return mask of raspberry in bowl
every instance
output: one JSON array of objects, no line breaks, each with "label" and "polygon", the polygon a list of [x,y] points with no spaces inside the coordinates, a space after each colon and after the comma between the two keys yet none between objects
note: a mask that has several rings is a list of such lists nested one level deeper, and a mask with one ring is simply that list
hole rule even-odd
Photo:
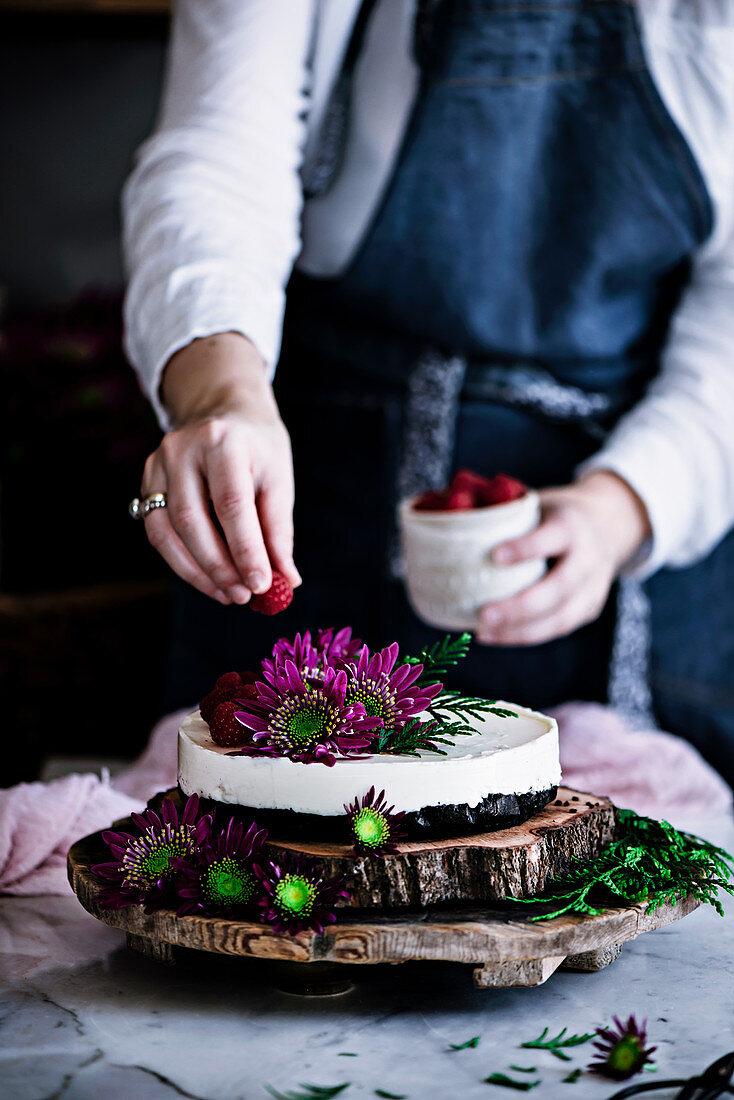
[{"label": "raspberry in bowl", "polygon": [[542,558],[501,567],[491,560],[491,550],[500,543],[527,533],[538,524],[540,513],[538,494],[519,481],[502,473],[490,479],[468,470],[459,470],[447,488],[428,492],[403,500],[399,506],[399,522],[407,592],[412,609],[426,624],[445,630],[476,630],[479,609],[486,604],[512,596],[536,582],[545,573],[546,563]]}]

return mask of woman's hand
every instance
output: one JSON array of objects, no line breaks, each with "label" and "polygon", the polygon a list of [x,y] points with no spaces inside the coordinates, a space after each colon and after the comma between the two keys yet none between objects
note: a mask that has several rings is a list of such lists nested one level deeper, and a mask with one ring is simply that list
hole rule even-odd
[{"label": "woman's hand", "polygon": [[497,546],[491,555],[494,562],[505,565],[538,558],[554,559],[548,571],[540,581],[513,597],[486,605],[481,611],[477,640],[485,644],[506,646],[533,645],[559,638],[596,619],[603,609],[613,581],[651,535],[651,528],[645,507],[627,482],[611,472],[595,471],[575,484],[541,491],[541,522],[530,533]]},{"label": "woman's hand", "polygon": [[[289,437],[279,415],[263,363],[253,345],[240,334],[224,333],[195,341],[171,357],[164,373],[161,389],[163,400],[176,426],[145,463],[141,494],[167,493],[167,508],[153,511],[144,519],[148,539],[180,577],[223,604],[248,602],[252,594],[267,591],[272,581],[271,566],[283,573],[295,587],[301,581],[293,561],[293,472]],[[210,503],[224,533],[220,535],[210,515]]]}]

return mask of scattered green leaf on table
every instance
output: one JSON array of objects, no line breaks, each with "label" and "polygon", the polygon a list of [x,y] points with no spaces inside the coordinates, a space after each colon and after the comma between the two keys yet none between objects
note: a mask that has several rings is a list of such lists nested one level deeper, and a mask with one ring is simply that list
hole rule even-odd
[{"label": "scattered green leaf on table", "polygon": [[283,1093],[276,1090],[271,1085],[266,1085],[266,1090],[276,1100],[331,1100],[349,1087],[350,1083],[348,1082],[333,1086],[320,1086],[301,1083],[298,1088],[305,1091],[298,1092],[293,1090]]},{"label": "scattered green leaf on table", "polygon": [[480,1036],[476,1036],[462,1043],[457,1044],[449,1043],[449,1049],[455,1051],[471,1048],[476,1048],[480,1041]]},{"label": "scattered green leaf on table", "polygon": [[358,1056],[356,1052],[349,1052],[343,1051],[345,1052],[340,1052],[339,1051],[338,1056],[343,1057],[356,1057]]},{"label": "scattered green leaf on table", "polygon": [[540,1079],[533,1081],[519,1081],[512,1078],[503,1073],[494,1073],[484,1079],[484,1083],[490,1084],[513,1089],[520,1091],[529,1091],[541,1083]]},{"label": "scattered green leaf on table", "polygon": [[526,1067],[515,1065],[510,1065],[510,1069],[517,1072],[526,1073],[536,1073],[536,1066]]},{"label": "scattered green leaf on table", "polygon": [[567,1076],[562,1079],[562,1083],[573,1083],[577,1082],[580,1077],[582,1073],[582,1068],[576,1068],[570,1072]]},{"label": "scattered green leaf on table", "polygon": [[385,1100],[407,1100],[406,1094],[396,1094],[379,1088],[374,1090],[375,1095],[382,1098]]},{"label": "scattered green leaf on table", "polygon": [[545,1049],[562,1061],[570,1061],[571,1057],[560,1048],[574,1047],[583,1044],[595,1037],[596,1032],[586,1033],[582,1035],[566,1035],[567,1028],[563,1028],[559,1034],[552,1038],[546,1038],[550,1029],[546,1026],[540,1036],[536,1040],[520,1043],[521,1048]]}]

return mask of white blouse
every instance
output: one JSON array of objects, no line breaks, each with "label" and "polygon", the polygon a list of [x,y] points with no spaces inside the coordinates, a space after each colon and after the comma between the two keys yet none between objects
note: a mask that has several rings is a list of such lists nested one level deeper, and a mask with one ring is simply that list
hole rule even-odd
[{"label": "white blouse", "polygon": [[[413,0],[379,0],[356,72],[348,142],[340,175],[325,196],[302,203],[299,168],[309,157],[335,75],[339,70],[359,0],[176,0],[164,98],[155,132],[142,146],[123,194],[124,248],[130,276],[125,309],[126,349],[164,430],[171,425],[159,397],[160,376],[169,357],[197,337],[230,330],[246,334],[274,370],[280,348],[285,287],[293,267],[319,275],[336,274],[349,262],[388,180],[416,89],[416,72],[409,53]],[[713,202],[716,221],[711,236],[694,259],[693,275],[673,321],[659,373],[640,402],[621,420],[601,450],[580,469],[613,469],[634,488],[649,510],[654,539],[636,575],[647,576],[663,565],[686,566],[705,556],[734,523],[734,0],[637,0],[647,60],[661,95],[697,159]]]}]

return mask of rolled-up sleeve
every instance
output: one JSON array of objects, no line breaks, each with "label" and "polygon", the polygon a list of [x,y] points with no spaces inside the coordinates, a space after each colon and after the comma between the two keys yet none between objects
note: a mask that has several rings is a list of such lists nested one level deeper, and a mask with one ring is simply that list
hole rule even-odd
[{"label": "rolled-up sleeve", "polygon": [[162,371],[171,355],[198,337],[226,331],[239,331],[254,343],[272,371],[279,355],[286,285],[300,247],[301,192],[299,174],[308,96],[308,58],[314,18],[314,0],[177,0],[160,118],[153,134],[138,151],[135,167],[122,193],[123,241],[128,280],[125,309],[125,349],[164,430],[171,425],[158,393]]}]

